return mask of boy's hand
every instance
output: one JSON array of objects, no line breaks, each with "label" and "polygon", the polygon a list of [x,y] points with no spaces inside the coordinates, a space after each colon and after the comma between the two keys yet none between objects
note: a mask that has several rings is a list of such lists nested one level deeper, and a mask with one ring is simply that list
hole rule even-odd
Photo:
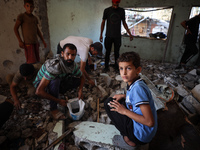
[{"label": "boy's hand", "polygon": [[19,42],[19,47],[24,49],[25,47],[23,42]]},{"label": "boy's hand", "polygon": [[125,95],[123,94],[116,94],[118,95],[114,95],[113,98],[114,100],[118,101],[123,98],[125,98]]},{"label": "boy's hand", "polygon": [[127,110],[125,106],[121,104],[117,101],[115,100],[114,100],[110,102],[111,111],[115,111],[123,115],[125,115],[126,110]]},{"label": "boy's hand", "polygon": [[45,49],[47,46],[47,45],[45,41],[43,41],[44,47]]}]

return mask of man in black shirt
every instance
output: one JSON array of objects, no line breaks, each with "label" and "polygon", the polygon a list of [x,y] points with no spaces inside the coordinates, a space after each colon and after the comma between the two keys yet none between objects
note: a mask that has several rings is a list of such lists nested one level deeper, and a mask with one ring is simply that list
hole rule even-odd
[{"label": "man in black shirt", "polygon": [[110,71],[109,70],[109,59],[112,46],[112,43],[114,43],[114,47],[115,63],[115,70],[118,71],[118,67],[117,60],[119,56],[119,52],[121,44],[121,21],[128,34],[130,35],[130,41],[134,40],[133,39],[133,37],[130,32],[128,28],[127,24],[125,20],[125,11],[123,8],[119,7],[120,0],[112,0],[112,6],[107,8],[104,10],[103,19],[101,24],[100,41],[101,43],[103,40],[103,36],[102,36],[105,24],[106,20],[107,21],[106,28],[106,35],[104,43],[105,45],[106,50],[105,61],[105,65],[104,72]]}]

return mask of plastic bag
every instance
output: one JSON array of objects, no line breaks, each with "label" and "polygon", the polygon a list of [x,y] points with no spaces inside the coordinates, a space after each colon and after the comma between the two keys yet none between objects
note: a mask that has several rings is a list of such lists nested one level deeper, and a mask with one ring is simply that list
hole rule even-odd
[{"label": "plastic bag", "polygon": [[78,120],[82,117],[84,113],[84,109],[85,103],[83,100],[76,98],[72,99],[69,99],[67,105],[67,106],[69,110],[69,112],[73,120]]}]

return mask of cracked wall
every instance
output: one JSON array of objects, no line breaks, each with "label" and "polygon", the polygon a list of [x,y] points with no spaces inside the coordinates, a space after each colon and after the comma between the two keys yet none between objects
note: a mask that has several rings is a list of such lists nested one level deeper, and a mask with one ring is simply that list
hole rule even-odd
[{"label": "cracked wall", "polygon": [[[93,41],[99,41],[100,29],[103,14],[103,10],[107,7],[111,6],[111,0],[98,0],[94,1],[88,0],[81,0],[74,2],[74,0],[60,1],[62,0],[48,0],[48,10],[49,24],[51,36],[50,38],[52,50],[55,54],[58,42],[66,37],[71,35],[80,36],[84,36],[93,39]],[[200,1],[194,0],[150,0],[152,1],[146,0],[135,1],[131,0],[121,0],[120,7],[128,8],[133,7],[162,7],[173,6],[174,10],[173,11],[174,19],[172,27],[171,34],[169,41],[167,46],[167,41],[163,40],[154,40],[146,38],[135,37],[133,41],[129,42],[129,37],[123,37],[122,40],[121,53],[127,51],[135,51],[139,53],[142,58],[147,59],[153,60],[162,61],[164,57],[164,53],[166,52],[165,61],[168,62],[178,63],[183,51],[180,47],[183,39],[184,34],[184,30],[180,24],[183,20],[187,19],[190,13],[191,6],[200,6]],[[105,36],[105,28],[104,30],[104,38]]]},{"label": "cracked wall", "polygon": [[[99,41],[100,29],[103,14],[103,10],[107,7],[111,6],[111,0],[98,0],[94,1],[88,0],[48,0],[35,0],[35,8],[34,12],[39,20],[39,26],[41,30],[48,47],[45,49],[41,42],[40,52],[40,56],[43,63],[48,54],[55,54],[58,42],[66,37],[71,35],[78,36],[84,36],[93,39],[94,42]],[[183,39],[184,31],[180,24],[180,22],[188,18],[192,6],[200,6],[200,1],[194,0],[154,0],[150,1],[146,0],[135,1],[131,0],[122,0],[119,7],[162,7],[173,6],[174,8],[173,13],[174,19],[168,45],[166,41],[160,40],[152,40],[145,38],[135,37],[133,41],[129,42],[129,37],[123,37],[122,40],[121,53],[127,51],[131,51],[133,50],[139,53],[142,58],[152,60],[163,61],[164,53],[166,50],[166,56],[165,61],[168,62],[178,63],[182,55],[183,49],[181,49],[181,44]],[[0,11],[0,60],[0,83],[5,83],[5,78],[6,74],[16,72],[20,65],[25,62],[25,55],[23,49],[19,48],[17,39],[15,36],[13,28],[18,14],[24,12],[25,10],[23,6],[23,0],[2,0],[0,3],[1,8]],[[195,60],[196,57],[189,62],[192,64],[192,60]],[[105,34],[105,28],[104,30],[104,36]]]}]

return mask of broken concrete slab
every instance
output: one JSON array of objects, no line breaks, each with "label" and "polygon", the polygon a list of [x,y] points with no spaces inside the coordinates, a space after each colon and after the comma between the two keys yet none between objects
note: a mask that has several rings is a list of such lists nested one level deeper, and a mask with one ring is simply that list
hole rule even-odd
[{"label": "broken concrete slab", "polygon": [[140,74],[141,79],[143,79],[149,88],[153,97],[154,101],[154,102],[156,109],[157,110],[165,108],[165,102],[162,101],[158,98],[156,97],[161,97],[162,94],[155,86],[147,77],[147,76]]},{"label": "broken concrete slab", "polygon": [[0,104],[4,102],[5,101],[7,97],[2,95],[0,95]]},{"label": "broken concrete slab", "polygon": [[100,85],[98,85],[98,89],[101,91],[101,95],[102,99],[106,99],[104,98],[108,97],[108,94],[104,88]]},{"label": "broken concrete slab", "polygon": [[100,123],[94,122],[84,121],[82,122],[76,126],[75,127],[76,130],[73,132],[75,137],[75,143],[77,146],[79,145],[84,147],[89,150],[91,150],[94,148],[92,147],[101,148],[107,150],[114,150],[114,146],[112,144],[112,139],[114,135],[120,135],[120,132],[116,129],[114,125]]},{"label": "broken concrete slab", "polygon": [[200,116],[200,102],[196,99],[194,98],[192,94],[185,96],[182,101],[185,102],[183,101],[187,101],[190,105],[186,105],[186,108],[188,106],[189,111],[191,109],[192,112],[191,106],[192,105],[196,111],[198,115],[199,114]]},{"label": "broken concrete slab", "polygon": [[[62,135],[64,126],[64,122],[65,121],[61,120],[57,122],[53,130],[53,132],[57,133],[57,136],[60,137]],[[61,142],[57,144],[54,149],[58,149],[59,145]]]},{"label": "broken concrete slab", "polygon": [[195,69],[192,70],[188,73],[196,76],[197,74],[197,70]]},{"label": "broken concrete slab", "polygon": [[199,84],[195,86],[191,91],[194,97],[200,102],[200,84]]},{"label": "broken concrete slab", "polygon": [[100,76],[103,76],[106,84],[108,86],[110,86],[112,79],[108,74],[104,73],[100,73]]},{"label": "broken concrete slab", "polygon": [[179,83],[174,79],[171,77],[166,77],[165,76],[164,81],[167,85],[170,85],[173,89],[174,90],[180,95],[183,97],[184,97],[190,94],[191,92],[183,85]]}]

